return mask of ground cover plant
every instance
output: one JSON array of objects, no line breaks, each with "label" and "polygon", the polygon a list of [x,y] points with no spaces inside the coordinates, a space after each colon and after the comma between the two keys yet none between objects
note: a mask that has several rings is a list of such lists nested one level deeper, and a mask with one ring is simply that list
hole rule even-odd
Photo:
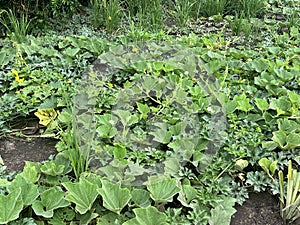
[{"label": "ground cover plant", "polygon": [[[94,0],[85,6],[79,1],[43,1],[32,6],[32,1],[23,1],[24,14],[17,15],[9,7],[0,13],[3,37],[0,41],[0,138],[17,135],[25,137],[17,125],[33,118],[39,121],[39,128],[35,136],[56,138],[58,142],[56,146],[57,154],[46,162],[26,162],[24,169],[13,175],[5,173],[5,156],[0,156],[0,224],[122,224],[126,225],[145,224],[229,224],[236,205],[241,204],[248,198],[249,192],[269,192],[279,200],[283,224],[294,223],[299,218],[300,110],[300,64],[299,1],[178,1],[106,1]],[[39,4],[52,8],[50,15],[41,15]],[[57,14],[62,7],[69,17]],[[38,18],[33,18],[31,13],[39,11]],[[43,24],[39,22],[47,17],[50,22]],[[72,15],[74,11],[81,12],[80,16]],[[18,10],[23,5],[14,5]]]}]

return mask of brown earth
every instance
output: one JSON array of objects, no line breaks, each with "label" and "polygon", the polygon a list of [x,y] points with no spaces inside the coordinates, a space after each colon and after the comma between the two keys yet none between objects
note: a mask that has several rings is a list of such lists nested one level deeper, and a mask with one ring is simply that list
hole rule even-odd
[{"label": "brown earth", "polygon": [[[261,193],[249,193],[249,199],[241,206],[236,207],[237,212],[232,216],[231,225],[282,225],[283,223],[282,219],[280,215],[280,209],[278,199],[266,192]],[[291,225],[300,225],[300,219],[290,224]]]},{"label": "brown earth", "polygon": [[2,157],[4,164],[7,168],[6,167],[6,172],[19,171],[24,167],[25,161],[29,161],[40,162],[48,159],[50,155],[52,155],[56,153],[55,145],[57,141],[55,139],[45,138],[31,138],[31,140],[27,140],[26,138],[8,137],[5,137],[0,139],[0,156]]}]

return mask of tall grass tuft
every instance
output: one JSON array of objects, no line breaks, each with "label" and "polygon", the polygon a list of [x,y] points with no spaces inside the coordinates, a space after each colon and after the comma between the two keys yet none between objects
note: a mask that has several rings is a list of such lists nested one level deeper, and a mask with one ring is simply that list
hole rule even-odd
[{"label": "tall grass tuft", "polygon": [[174,2],[175,16],[177,24],[181,27],[184,27],[189,20],[191,19],[192,15],[191,16],[193,8],[196,2],[197,1],[183,0],[175,0]]},{"label": "tall grass tuft", "polygon": [[120,21],[121,13],[121,8],[119,0],[93,0],[91,1],[92,9],[92,14],[91,16],[93,25],[95,28],[99,28],[103,25],[108,31],[112,31],[115,30],[118,26]]},{"label": "tall grass tuft", "polygon": [[26,40],[26,36],[28,33],[30,29],[30,25],[33,20],[34,19],[29,19],[28,14],[24,12],[20,12],[19,18],[17,15],[15,11],[16,10],[9,9],[7,10],[2,10],[0,13],[0,23],[5,27],[7,35],[8,35],[15,41],[19,43],[23,42]]}]

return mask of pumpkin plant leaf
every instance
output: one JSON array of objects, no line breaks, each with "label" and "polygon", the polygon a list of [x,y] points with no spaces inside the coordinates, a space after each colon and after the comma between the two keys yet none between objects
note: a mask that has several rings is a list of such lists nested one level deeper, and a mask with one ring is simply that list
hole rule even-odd
[{"label": "pumpkin plant leaf", "polygon": [[277,161],[273,161],[273,162],[270,160],[266,158],[263,158],[259,160],[259,164],[268,175],[270,177],[273,179],[273,175],[275,174],[275,170],[277,169]]},{"label": "pumpkin plant leaf", "polygon": [[284,131],[280,130],[273,132],[273,135],[272,140],[279,145],[280,148],[284,149],[286,144],[286,133]]},{"label": "pumpkin plant leaf", "polygon": [[26,161],[25,164],[25,166],[22,172],[22,173],[19,174],[23,177],[24,177],[25,180],[30,183],[35,183],[39,180],[40,176],[40,172],[37,171],[37,168],[39,164],[35,162],[30,162]]},{"label": "pumpkin plant leaf", "polygon": [[193,208],[192,204],[191,206],[190,204],[192,200],[196,198],[198,193],[196,189],[190,185],[184,185],[183,184],[182,189],[179,194],[178,199],[181,203],[182,205],[186,207],[190,207]]},{"label": "pumpkin plant leaf", "polygon": [[138,110],[141,114],[142,118],[145,119],[147,118],[148,114],[150,111],[150,109],[148,105],[137,102]]},{"label": "pumpkin plant leaf", "polygon": [[54,211],[56,209],[66,207],[70,204],[64,197],[65,193],[63,191],[53,187],[46,190],[41,194],[41,200],[37,200],[33,202],[32,207],[36,215],[42,216],[46,218],[50,218],[53,217]]},{"label": "pumpkin plant leaf", "polygon": [[96,199],[98,195],[97,190],[97,185],[94,184],[83,178],[80,178],[79,182],[75,183],[67,182],[61,184],[67,189],[68,193],[65,199],[76,204],[76,209],[80,214],[84,214],[85,213],[90,209],[91,209],[92,205]]},{"label": "pumpkin plant leaf", "polygon": [[40,121],[39,122],[40,124],[46,126],[57,117],[57,115],[56,111],[52,108],[50,109],[40,109],[36,112],[33,114],[38,117]]},{"label": "pumpkin plant leaf", "polygon": [[155,207],[151,206],[150,206],[146,208],[139,208],[133,209],[134,213],[135,213],[136,217],[123,223],[123,225],[147,225],[151,224],[160,225],[167,225],[167,216],[163,213],[158,211]]},{"label": "pumpkin plant leaf", "polygon": [[54,162],[56,161],[48,161],[44,163],[40,168],[41,172],[48,175],[53,176],[55,176],[60,175],[64,173],[65,166],[61,164],[59,164],[59,165]]},{"label": "pumpkin plant leaf", "polygon": [[229,225],[231,220],[231,217],[236,211],[233,207],[235,203],[236,200],[235,199],[230,197],[226,197],[223,201],[218,204],[215,208],[211,210],[211,216],[209,220],[209,224],[212,225]]},{"label": "pumpkin plant leaf", "polygon": [[32,183],[28,182],[27,182],[25,178],[19,174],[11,183],[11,184],[8,188],[9,192],[13,192],[15,190],[19,188],[21,188],[21,197],[24,205],[26,206],[31,205],[34,201],[39,195],[38,186]]},{"label": "pumpkin plant leaf", "polygon": [[233,100],[237,103],[236,109],[246,112],[247,112],[253,109],[253,106],[249,103],[250,101],[250,99],[246,97],[246,95],[244,92],[243,94],[234,96]]},{"label": "pumpkin plant leaf", "polygon": [[7,195],[0,194],[0,224],[7,224],[7,223],[16,219],[20,216],[19,215],[23,208],[23,203],[21,195],[22,192],[20,187],[15,189]]},{"label": "pumpkin plant leaf", "polygon": [[121,188],[121,184],[119,183],[115,184],[109,181],[103,180],[102,181],[102,187],[97,189],[98,193],[102,196],[103,200],[103,206],[109,210],[114,212],[118,214],[120,214],[121,210],[127,205],[132,196],[131,197],[130,190],[127,188]]},{"label": "pumpkin plant leaf", "polygon": [[269,107],[268,101],[264,99],[260,98],[255,98],[255,103],[259,110],[260,109],[262,111],[264,111],[268,109]]},{"label": "pumpkin plant leaf", "polygon": [[156,176],[150,176],[148,179],[147,184],[147,188],[150,193],[151,198],[155,201],[161,203],[172,202],[173,198],[174,195],[178,193],[181,189],[177,186],[177,180],[163,175],[158,175]]},{"label": "pumpkin plant leaf", "polygon": [[145,208],[151,205],[150,199],[150,195],[148,191],[141,189],[133,189],[132,194],[132,199],[135,204],[140,207]]}]

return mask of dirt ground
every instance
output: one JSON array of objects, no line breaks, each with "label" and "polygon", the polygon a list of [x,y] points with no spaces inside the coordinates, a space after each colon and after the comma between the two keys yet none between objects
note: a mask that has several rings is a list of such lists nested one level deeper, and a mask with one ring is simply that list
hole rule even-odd
[{"label": "dirt ground", "polygon": [[56,153],[55,145],[57,141],[53,139],[45,138],[33,138],[29,141],[23,138],[11,137],[8,137],[0,139],[0,155],[2,158],[5,166],[7,166],[6,172],[7,171],[9,172],[22,170],[26,161],[31,161],[40,162],[48,159],[50,155],[52,155]]},{"label": "dirt ground", "polygon": [[[237,212],[232,216],[231,225],[282,225],[283,223],[282,219],[280,215],[280,210],[279,203],[277,198],[268,193],[264,192],[262,193],[250,193],[249,198],[242,206],[237,206],[236,208]],[[289,225],[300,225],[300,220],[298,220],[293,223]]]}]

